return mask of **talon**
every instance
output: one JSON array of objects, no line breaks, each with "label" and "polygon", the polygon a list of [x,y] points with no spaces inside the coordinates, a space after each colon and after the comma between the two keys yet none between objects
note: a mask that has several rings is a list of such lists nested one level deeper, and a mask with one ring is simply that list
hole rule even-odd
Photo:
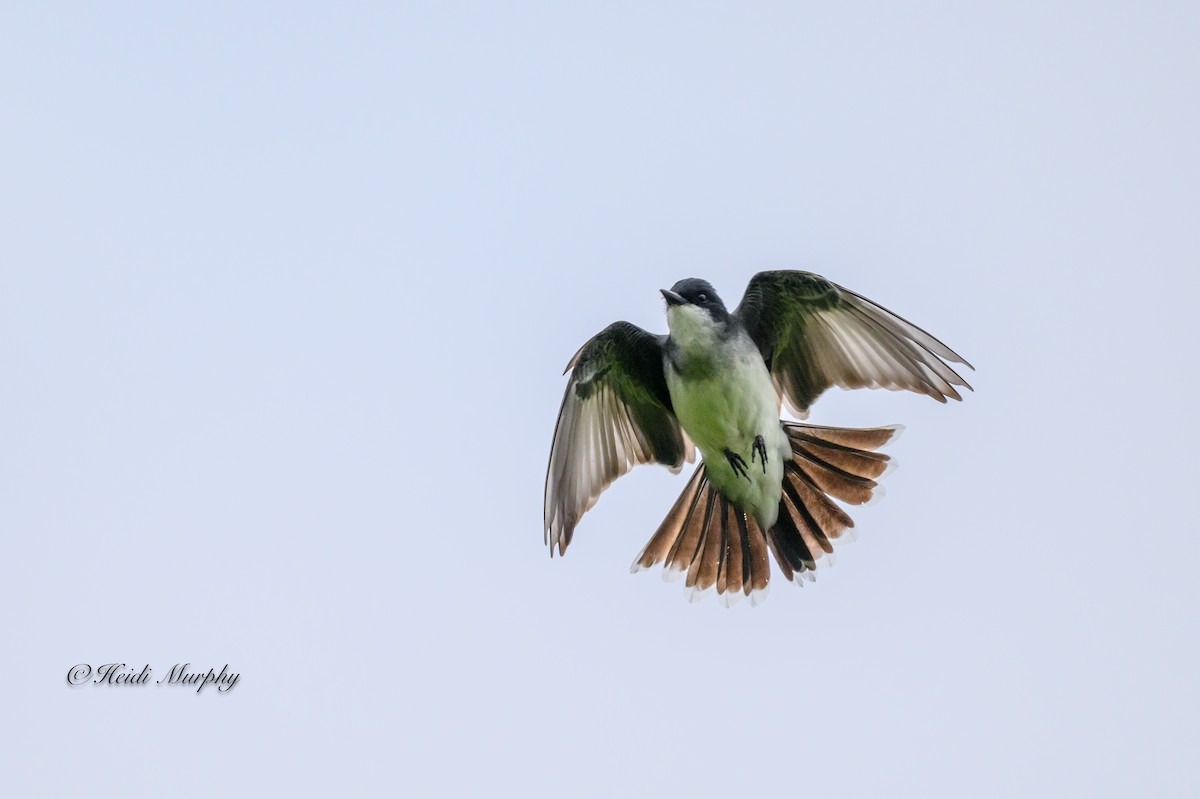
[{"label": "talon", "polygon": [[755,439],[752,448],[752,462],[754,462],[756,453],[761,454],[761,463],[764,475],[766,472],[766,467],[768,459],[764,438],[759,434]]},{"label": "talon", "polygon": [[750,480],[744,459],[739,455],[726,447],[724,453],[736,475],[744,477]]}]

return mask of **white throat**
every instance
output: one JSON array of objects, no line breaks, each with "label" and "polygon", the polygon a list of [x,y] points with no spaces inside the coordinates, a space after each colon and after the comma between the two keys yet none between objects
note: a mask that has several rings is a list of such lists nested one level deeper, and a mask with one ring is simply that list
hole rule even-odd
[{"label": "white throat", "polygon": [[668,306],[667,320],[672,340],[686,357],[705,355],[713,351],[721,337],[720,325],[708,312],[693,305]]}]

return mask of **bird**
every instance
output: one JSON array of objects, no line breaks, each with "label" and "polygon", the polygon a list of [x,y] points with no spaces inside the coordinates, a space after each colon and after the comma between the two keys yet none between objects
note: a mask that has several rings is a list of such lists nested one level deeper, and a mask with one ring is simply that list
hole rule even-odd
[{"label": "bird", "polygon": [[700,452],[702,460],[673,506],[633,563],[633,572],[663,564],[668,580],[682,576],[692,601],[714,592],[729,606],[746,595],[754,605],[766,597],[771,579],[770,551],[784,579],[801,585],[814,580],[816,566],[832,560],[832,542],[855,526],[852,519],[835,501],[862,506],[880,494],[879,481],[893,464],[879,448],[895,438],[904,427],[842,428],[783,420],[782,410],[803,421],[817,398],[831,387],[905,390],[924,394],[942,403],[963,398],[958,389],[974,390],[950,364],[975,367],[931,334],[867,298],[809,271],[773,270],[753,275],[738,306],[731,313],[708,280],[688,277],[663,290],[669,334],[654,334],[626,321],[615,322],[587,341],[571,358],[563,374],[570,373],[552,439],[544,493],[544,544],[564,556],[581,518],[611,483],[640,464],[661,464],[676,474]]}]

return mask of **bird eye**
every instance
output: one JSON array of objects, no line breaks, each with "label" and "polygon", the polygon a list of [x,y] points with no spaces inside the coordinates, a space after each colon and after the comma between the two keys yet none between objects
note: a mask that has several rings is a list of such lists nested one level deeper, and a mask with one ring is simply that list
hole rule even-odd
[{"label": "bird eye", "polygon": [[697,295],[697,300],[699,303],[703,303],[707,302],[707,297],[706,293],[702,292]]}]

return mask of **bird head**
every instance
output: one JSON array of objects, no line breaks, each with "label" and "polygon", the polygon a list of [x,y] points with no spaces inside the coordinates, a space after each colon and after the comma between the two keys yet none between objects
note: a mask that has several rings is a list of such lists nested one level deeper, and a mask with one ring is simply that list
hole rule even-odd
[{"label": "bird head", "polygon": [[723,324],[728,320],[729,314],[723,302],[709,282],[695,278],[688,278],[679,281],[670,289],[660,290],[667,304],[668,325],[674,329],[677,323],[686,319],[693,324]]}]

